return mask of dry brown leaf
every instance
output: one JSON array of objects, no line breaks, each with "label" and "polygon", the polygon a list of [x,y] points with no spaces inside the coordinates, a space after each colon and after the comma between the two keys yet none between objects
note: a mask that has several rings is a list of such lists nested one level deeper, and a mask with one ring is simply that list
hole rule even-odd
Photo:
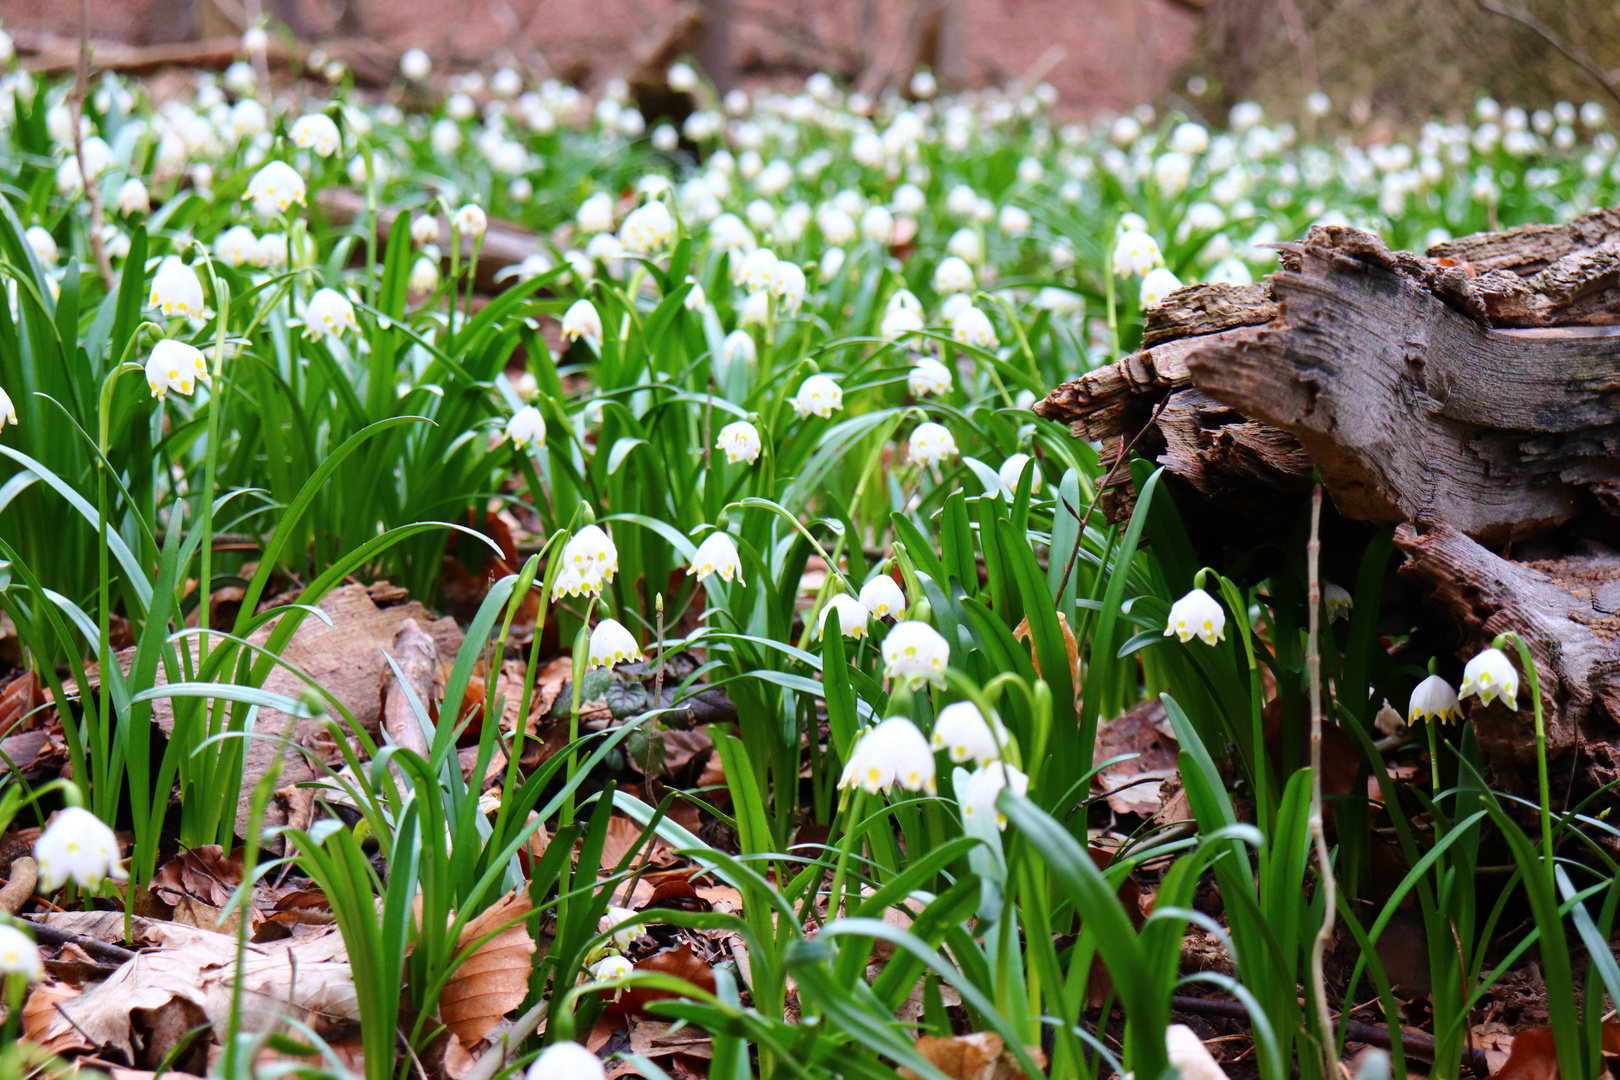
[{"label": "dry brown leaf", "polygon": [[[923,1057],[953,1080],[1012,1080],[1025,1074],[1015,1055],[1006,1049],[1003,1040],[993,1033],[979,1032],[963,1036],[951,1037],[923,1036],[916,1041],[915,1048]],[[1032,1047],[1026,1050],[1036,1062],[1044,1066],[1044,1056],[1038,1048]],[[917,1080],[917,1073],[902,1067],[898,1072],[909,1080]]]},{"label": "dry brown leaf", "polygon": [[1164,780],[1178,773],[1178,744],[1169,728],[1163,705],[1159,700],[1153,699],[1136,706],[1112,721],[1099,725],[1094,760],[1102,761],[1124,754],[1134,754],[1138,756],[1101,770],[1094,779],[1093,789],[1107,794],[1106,803],[1117,813],[1130,813],[1148,817],[1157,813],[1164,803],[1158,792]]},{"label": "dry brown leaf", "polygon": [[630,1048],[632,1052],[650,1058],[682,1053],[700,1057],[712,1057],[713,1050],[709,1034],[689,1024],[676,1030],[673,1022],[632,1017],[630,1029]]},{"label": "dry brown leaf", "polygon": [[1509,1056],[1513,1039],[1511,1028],[1497,1020],[1473,1026],[1471,1034],[1473,1045],[1484,1053],[1490,1074],[1495,1075],[1506,1062]]},{"label": "dry brown leaf", "polygon": [[521,919],[533,909],[527,893],[512,892],[466,924],[458,943],[462,949],[514,919],[521,920],[496,934],[471,954],[441,991],[439,1006],[440,1019],[465,1048],[478,1044],[506,1013],[520,1005],[527,993],[536,947]]},{"label": "dry brown leaf", "polygon": [[[61,983],[45,983],[34,986],[22,1010],[23,1035],[27,1040],[43,1047],[51,1053],[59,1055],[74,1052],[83,1052],[96,1049],[70,1025],[62,1023],[62,1016],[57,1009],[58,1004],[70,1001],[80,995],[81,991]],[[48,1029],[56,1029],[55,1035],[47,1034]]]},{"label": "dry brown leaf", "polygon": [[[1057,618],[1063,638],[1069,661],[1069,670],[1072,679],[1078,670],[1079,659],[1077,642],[1064,613],[1058,612]],[[1013,635],[1015,639],[1021,641],[1030,636],[1029,622],[1027,616],[1014,628]],[[1040,673],[1040,662],[1032,649],[1032,661],[1038,676]],[[1075,692],[1078,696],[1079,689],[1077,684]]]},{"label": "dry brown leaf", "polygon": [[[1507,1059],[1492,1075],[1492,1080],[1560,1080],[1553,1030],[1546,1025],[1525,1030],[1514,1036]],[[1601,1053],[1611,1064],[1616,1057],[1620,1057],[1620,1024],[1607,1023],[1602,1026]]]},{"label": "dry brown leaf", "polygon": [[[715,978],[709,965],[695,955],[689,942],[658,953],[634,965],[637,972],[665,974],[683,979],[699,989],[711,994],[715,992]],[[644,987],[623,988],[619,1001],[609,1003],[606,1011],[621,1013],[643,1013],[648,1003],[676,996],[668,992]]]}]

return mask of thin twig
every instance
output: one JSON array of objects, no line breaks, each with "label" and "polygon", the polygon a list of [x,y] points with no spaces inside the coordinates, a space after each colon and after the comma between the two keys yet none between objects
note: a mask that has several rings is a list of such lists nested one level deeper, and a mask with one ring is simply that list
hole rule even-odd
[{"label": "thin twig", "polygon": [[1089,519],[1096,508],[1105,489],[1111,485],[1115,473],[1149,428],[1153,427],[1168,402],[1168,396],[1158,403],[1148,421],[1127,444],[1122,445],[1114,463],[1095,486],[1093,497],[1084,514],[1078,518],[1079,525],[1073,550],[1068,557],[1056,594],[1062,596],[1081,549]]},{"label": "thin twig", "polygon": [[1324,919],[1313,943],[1311,955],[1311,978],[1324,1066],[1324,1076],[1333,1077],[1339,1072],[1333,1021],[1328,1003],[1324,967],[1325,949],[1333,935],[1336,910],[1336,883],[1325,838],[1322,790],[1322,723],[1320,630],[1321,588],[1319,571],[1322,487],[1319,481],[1313,488],[1307,562],[1309,608],[1307,658],[1311,712],[1310,745],[1311,769],[1311,796],[1308,826],[1315,845],[1324,903]]},{"label": "thin twig", "polygon": [[81,123],[89,76],[88,0],[80,0],[80,35],[77,74],[73,95],[72,128],[75,154],[81,182],[91,207],[89,244],[105,289],[110,293],[114,287],[113,271],[102,237],[104,215],[98,181],[86,175]]},{"label": "thin twig", "polygon": [[1530,13],[1521,8],[1512,7],[1500,0],[1475,0],[1479,7],[1486,11],[1512,20],[1534,32],[1571,62],[1580,67],[1604,89],[1616,102],[1620,102],[1620,86],[1598,66],[1591,56]]}]

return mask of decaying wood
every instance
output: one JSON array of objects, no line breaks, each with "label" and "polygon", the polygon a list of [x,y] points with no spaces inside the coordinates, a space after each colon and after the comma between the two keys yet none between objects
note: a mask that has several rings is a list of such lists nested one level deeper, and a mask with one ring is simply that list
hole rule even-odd
[{"label": "decaying wood", "polygon": [[1277,316],[1278,308],[1265,284],[1241,285],[1200,283],[1177,290],[1146,314],[1142,343],[1147,348],[1172,340],[1214,333],[1239,327],[1259,325],[1269,322]]},{"label": "decaying wood", "polygon": [[[1512,629],[1524,639],[1535,661],[1544,704],[1548,753],[1556,757],[1580,745],[1588,768],[1600,782],[1620,778],[1620,552],[1590,544],[1590,553],[1520,564],[1497,555],[1444,522],[1420,529],[1404,524],[1396,529],[1396,545],[1409,557],[1398,574],[1421,590],[1429,607],[1462,630],[1458,658],[1470,657],[1498,634]],[[1471,707],[1469,717],[1481,747],[1497,764],[1534,762],[1534,744],[1527,727],[1531,706],[1530,688],[1523,685],[1516,712],[1501,703]]]}]

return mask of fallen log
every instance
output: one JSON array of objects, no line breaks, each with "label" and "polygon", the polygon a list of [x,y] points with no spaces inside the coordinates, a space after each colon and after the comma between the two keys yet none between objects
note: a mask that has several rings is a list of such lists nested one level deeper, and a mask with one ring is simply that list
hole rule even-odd
[{"label": "fallen log", "polygon": [[[92,68],[129,75],[147,75],[167,68],[208,69],[222,70],[238,59],[246,59],[239,35],[202,40],[140,46],[107,40],[89,42]],[[341,61],[350,71],[358,86],[383,89],[393,82],[398,71],[397,56],[366,38],[333,39],[315,47],[297,44],[290,51],[282,39],[273,36],[266,42],[265,59],[272,70],[310,69],[309,55],[318,49],[328,58]],[[79,58],[79,40],[74,37],[22,34],[14,40],[22,67],[35,74],[52,77],[76,72]]]}]

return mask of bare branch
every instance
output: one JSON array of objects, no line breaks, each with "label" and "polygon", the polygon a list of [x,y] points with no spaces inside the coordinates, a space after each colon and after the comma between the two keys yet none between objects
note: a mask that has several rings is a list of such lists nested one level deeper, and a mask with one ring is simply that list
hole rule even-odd
[{"label": "bare branch", "polygon": [[1620,104],[1620,84],[1596,64],[1592,57],[1526,10],[1510,6],[1502,0],[1475,0],[1479,7],[1486,11],[1512,20],[1533,31],[1570,61],[1580,67],[1604,89],[1616,102]]}]

